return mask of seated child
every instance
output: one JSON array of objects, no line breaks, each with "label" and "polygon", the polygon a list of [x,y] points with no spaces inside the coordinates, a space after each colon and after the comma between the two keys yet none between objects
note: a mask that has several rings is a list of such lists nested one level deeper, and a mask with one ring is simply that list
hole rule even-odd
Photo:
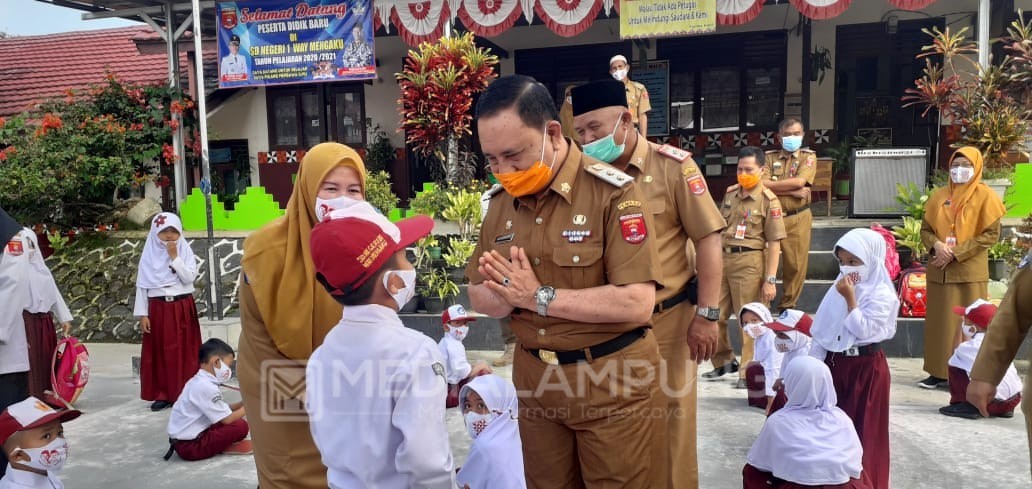
[{"label": "seated child", "polygon": [[434,222],[426,216],[417,216],[392,223],[365,201],[333,212],[313,229],[309,242],[317,279],[336,300],[344,305],[342,318],[311,356],[306,368],[306,405],[311,433],[327,471],[329,488],[386,488],[455,489],[455,477],[443,402],[447,389],[441,354],[432,340],[424,334],[404,326],[396,312],[415,295],[416,271],[406,258],[405,248],[430,233]]},{"label": "seated child", "polygon": [[[976,407],[966,401],[966,392],[970,379],[969,374],[983,340],[985,333],[997,310],[996,306],[982,299],[979,299],[967,307],[955,307],[954,312],[963,317],[961,329],[965,341],[959,345],[948,362],[949,367],[950,405],[939,409],[940,413],[948,416],[972,419],[978,419],[982,417]],[[1008,368],[1001,382],[997,387],[995,399],[988,404],[987,411],[990,416],[1008,418],[1013,417],[1013,411],[1021,400],[1022,383],[1012,362]]]},{"label": "seated child", "polygon": [[221,453],[234,454],[248,454],[252,452],[250,441],[244,440],[249,430],[242,401],[231,405],[223,401],[219,386],[232,377],[231,367],[235,360],[235,353],[229,345],[220,339],[212,338],[202,344],[199,353],[200,369],[185,385],[181,394],[174,404],[167,427],[170,445],[164,459],[169,460],[174,450],[182,459],[189,461],[205,460]]},{"label": "seated child", "polygon": [[521,440],[518,427],[518,409],[517,394],[513,383],[492,373],[474,378],[462,387],[459,396],[467,430],[473,440],[467,460],[456,476],[459,486],[474,489],[526,489]]},{"label": "seated child", "polygon": [[43,489],[64,489],[63,485],[56,475],[63,467],[68,457],[68,444],[64,436],[62,423],[70,421],[80,416],[80,411],[68,409],[56,409],[34,397],[30,397],[10,406],[0,414],[0,446],[10,461],[6,473],[0,481],[0,489],[34,488]]},{"label": "seated child", "polygon": [[[766,325],[775,333],[775,349],[783,354],[780,372],[785,372],[790,361],[797,357],[808,355],[812,340],[810,336],[810,329],[812,325],[812,319],[801,310],[789,309],[782,312],[778,319]],[[787,399],[785,395],[782,379],[778,378],[775,382],[773,387],[775,394],[768,410],[768,415],[783,407]]]},{"label": "seated child", "polygon": [[782,353],[777,350],[774,345],[775,337],[766,324],[774,322],[769,309],[761,303],[755,302],[744,305],[738,316],[739,320],[742,325],[744,333],[754,340],[754,354],[753,358],[746,367],[745,374],[746,385],[748,390],[748,406],[767,409],[774,395],[773,386],[775,380],[779,377],[782,360]]},{"label": "seated child", "polygon": [[444,360],[445,376],[448,383],[448,392],[446,400],[446,408],[453,408],[459,405],[459,390],[474,377],[492,372],[485,362],[479,360],[475,365],[471,365],[467,358],[465,349],[462,342],[468,333],[468,323],[476,320],[469,316],[462,305],[456,304],[448,308],[442,315],[444,335],[437,345]]},{"label": "seated child", "polygon": [[785,373],[784,382],[788,400],[786,406],[768,418],[747,455],[747,463],[743,470],[743,489],[789,489],[812,487],[832,488],[871,489],[871,485],[862,469],[862,447],[852,421],[847,414],[836,406],[837,398],[830,370],[824,363],[810,356],[801,356],[792,360]]}]

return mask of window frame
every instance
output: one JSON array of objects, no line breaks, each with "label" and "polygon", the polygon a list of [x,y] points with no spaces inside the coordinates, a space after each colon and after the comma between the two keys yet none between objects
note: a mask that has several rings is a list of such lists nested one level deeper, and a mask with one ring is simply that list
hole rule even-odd
[{"label": "window frame", "polygon": [[[304,84],[270,87],[266,87],[267,127],[269,136],[269,149],[273,151],[286,150],[307,149],[306,134],[314,128],[306,127],[302,100],[305,93],[314,91],[318,97],[320,126],[318,130],[320,141],[336,141],[337,127],[335,98],[338,94],[357,93],[361,117],[361,123],[364,128],[366,119],[365,83],[357,82]],[[278,144],[279,135],[276,124],[275,101],[282,97],[293,97],[295,101],[296,119],[298,139],[297,144]],[[368,144],[367,131],[362,130],[360,144],[340,142],[356,149],[364,149]]]}]

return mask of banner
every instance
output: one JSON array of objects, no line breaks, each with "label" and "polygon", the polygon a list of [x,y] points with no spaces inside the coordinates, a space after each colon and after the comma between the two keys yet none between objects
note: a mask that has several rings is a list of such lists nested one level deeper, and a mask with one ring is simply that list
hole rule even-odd
[{"label": "banner", "polygon": [[713,32],[716,30],[716,0],[620,0],[620,38],[625,39],[687,36]]},{"label": "banner", "polygon": [[376,78],[373,42],[374,33],[372,0],[249,0],[236,2],[217,2],[216,7],[218,33],[219,87],[224,88],[342,80],[363,80]]},{"label": "banner", "polygon": [[670,110],[669,93],[669,60],[652,60],[647,62],[647,68],[634,68],[633,79],[646,87],[652,108],[648,113],[647,132],[648,136],[665,136],[669,134],[670,129],[669,114]]}]

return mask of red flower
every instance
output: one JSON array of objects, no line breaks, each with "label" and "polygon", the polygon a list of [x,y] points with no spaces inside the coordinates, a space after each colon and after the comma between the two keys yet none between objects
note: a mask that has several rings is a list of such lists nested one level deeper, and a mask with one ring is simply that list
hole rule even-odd
[{"label": "red flower", "polygon": [[170,129],[174,131],[178,129],[179,127],[179,123],[177,119],[172,119],[167,121],[167,124]]},{"label": "red flower", "polygon": [[166,176],[161,176],[157,178],[156,178],[154,182],[157,187],[163,188],[168,187],[170,184],[170,179]]},{"label": "red flower", "polygon": [[6,122],[5,118],[1,117],[0,118],[0,128],[3,128]]},{"label": "red flower", "polygon": [[170,112],[173,114],[182,114],[184,108],[181,102],[177,100],[173,100],[170,105]]},{"label": "red flower", "polygon": [[165,163],[170,165],[174,163],[177,159],[175,152],[174,147],[166,143],[162,147],[162,156]]},{"label": "red flower", "polygon": [[13,146],[0,150],[0,161],[7,161],[7,159],[15,154],[16,150]]}]

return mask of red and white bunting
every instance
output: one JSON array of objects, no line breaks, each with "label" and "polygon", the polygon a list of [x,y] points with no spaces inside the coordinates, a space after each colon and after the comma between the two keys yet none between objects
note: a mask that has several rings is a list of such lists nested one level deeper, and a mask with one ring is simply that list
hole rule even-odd
[{"label": "red and white bunting", "polygon": [[[433,42],[440,38],[444,31],[444,24],[449,21],[451,14],[447,3],[443,0],[395,0],[389,3],[391,9],[390,16],[391,22],[398,28],[400,36],[405,43],[412,46],[416,46],[422,42]],[[379,8],[387,7],[387,2],[382,2]]]},{"label": "red and white bunting", "polygon": [[602,7],[602,0],[536,0],[535,13],[540,17],[547,27],[557,34],[564,37],[573,37],[585,31],[594,21]]},{"label": "red and white bunting", "polygon": [[815,20],[820,20],[832,18],[837,16],[844,12],[851,4],[852,0],[788,0],[794,6],[805,16]]},{"label": "red and white bunting", "polygon": [[716,4],[717,20],[720,25],[740,25],[750,22],[756,18],[762,9],[763,4],[763,0],[717,0]]},{"label": "red and white bunting", "polygon": [[906,10],[918,10],[927,7],[937,0],[889,0],[889,3],[893,5],[894,7]]},{"label": "red and white bunting", "polygon": [[490,37],[496,36],[512,27],[523,13],[519,0],[462,0],[458,10],[458,17],[465,27],[479,36]]}]

